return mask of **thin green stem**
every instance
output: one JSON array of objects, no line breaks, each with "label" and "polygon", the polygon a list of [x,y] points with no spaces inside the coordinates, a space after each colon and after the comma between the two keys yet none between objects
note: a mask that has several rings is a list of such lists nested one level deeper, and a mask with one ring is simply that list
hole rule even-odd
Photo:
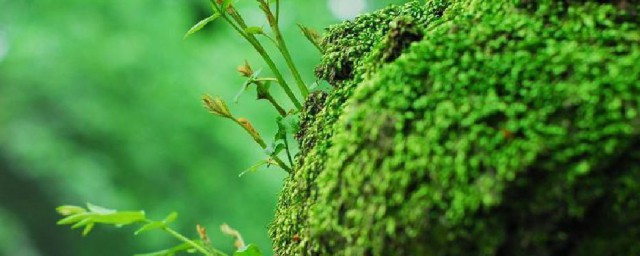
[{"label": "thin green stem", "polygon": [[[275,35],[275,39],[277,43],[277,47],[281,53],[285,60],[295,80],[299,90],[303,97],[303,98],[307,98],[309,94],[308,89],[301,76],[292,58],[285,41],[280,30],[279,25],[278,19],[274,16],[269,7],[268,3],[263,0],[259,0],[261,8],[267,17],[269,23],[272,30]],[[279,8],[279,6],[276,7]]]},{"label": "thin green stem", "polygon": [[245,38],[249,41],[254,48],[261,56],[263,58],[274,74],[278,82],[297,109],[300,110],[302,109],[302,106],[288,85],[288,84],[274,62],[263,47],[258,42],[253,36],[246,36]]},{"label": "thin green stem", "polygon": [[[269,102],[270,102],[272,106],[276,109],[281,116],[285,117],[287,114],[285,109],[275,100],[271,94],[267,92],[263,99],[265,99]],[[261,86],[257,83],[261,83],[264,81],[271,81],[269,80],[265,80],[257,79],[259,80],[255,80],[256,86],[259,87]]]},{"label": "thin green stem", "polygon": [[205,255],[210,256],[220,255],[223,256],[227,256],[227,254],[214,248],[211,248],[213,249],[215,254],[210,253],[207,249],[199,245],[190,239],[186,237],[174,230],[166,226],[165,225],[162,229],[167,232],[173,236],[177,239],[188,244],[198,251]]},{"label": "thin green stem", "polygon": [[289,162],[291,166],[294,166],[293,160],[289,147],[288,139],[285,137],[284,141],[286,154],[288,158]]},{"label": "thin green stem", "polygon": [[267,34],[263,34],[263,36],[264,36],[270,40],[277,48],[278,46],[278,45],[277,41],[268,35]]},{"label": "thin green stem", "polygon": [[258,78],[253,81],[262,82],[278,82],[278,80],[274,78]]},{"label": "thin green stem", "polygon": [[282,54],[290,70],[296,81],[296,83],[303,97],[306,98],[308,97],[309,93],[308,89],[301,76],[296,66],[293,61],[285,42],[281,34],[277,25],[272,29],[276,36],[276,40],[278,43],[278,48]]},{"label": "thin green stem", "polygon": [[280,14],[280,2],[279,0],[275,0],[276,2],[276,22],[280,23],[279,22]]},{"label": "thin green stem", "polygon": [[286,165],[279,157],[275,156],[272,157],[275,162],[289,174],[292,174],[293,172],[292,168]]},{"label": "thin green stem", "polygon": [[[253,130],[254,128],[250,126],[236,118],[231,118],[231,119],[244,129],[254,140],[262,149],[267,149],[267,145],[263,138],[256,132],[258,131]],[[292,168],[286,165],[279,157],[274,155],[272,157],[275,162],[288,173],[291,174],[292,172]]]},{"label": "thin green stem", "polygon": [[247,27],[245,22],[235,10],[231,15],[233,19],[237,22],[235,24],[221,9],[221,7],[214,5],[217,10],[221,13],[223,18],[235,29],[240,35],[248,41],[264,60],[272,71],[278,81],[278,83],[282,88],[295,106],[298,110],[302,110],[302,104],[298,100],[274,62],[267,52],[257,39],[252,35],[245,33],[244,30]]},{"label": "thin green stem", "polygon": [[284,79],[282,74],[280,73],[275,64],[266,51],[255,39],[255,43],[253,42],[254,47],[258,52],[265,60],[267,64],[272,70],[276,78],[283,89],[298,110],[302,110],[302,104],[298,100]]},{"label": "thin green stem", "polygon": [[270,94],[267,98],[267,102],[268,100],[276,109],[281,116],[285,117],[287,115],[286,110],[283,109],[271,95]]}]

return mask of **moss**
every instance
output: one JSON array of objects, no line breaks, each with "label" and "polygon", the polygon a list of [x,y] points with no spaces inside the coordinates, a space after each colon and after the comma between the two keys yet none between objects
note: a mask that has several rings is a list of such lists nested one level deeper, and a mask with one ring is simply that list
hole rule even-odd
[{"label": "moss", "polygon": [[[305,115],[306,124],[295,173],[286,180],[271,232],[277,255],[557,255],[633,255],[640,254],[640,229],[636,225],[640,220],[640,133],[640,23],[619,1],[535,1],[475,1],[452,0],[419,2],[388,8],[330,29],[325,43],[328,50],[318,70],[319,77],[329,80],[336,89],[325,96],[315,97]],[[419,38],[400,31],[421,31]]]},{"label": "moss", "polygon": [[363,72],[356,70],[364,66],[363,61],[377,43],[378,44],[394,24],[394,20],[400,17],[413,20],[424,27],[440,18],[444,10],[448,5],[448,1],[440,0],[436,0],[426,5],[417,0],[401,6],[393,5],[389,7],[371,14],[358,17],[353,21],[349,21],[329,28],[327,34],[322,43],[325,49],[325,53],[322,59],[322,63],[317,67],[316,72],[317,77],[326,80],[331,84],[335,86],[341,81],[350,80],[354,80],[354,76]]}]

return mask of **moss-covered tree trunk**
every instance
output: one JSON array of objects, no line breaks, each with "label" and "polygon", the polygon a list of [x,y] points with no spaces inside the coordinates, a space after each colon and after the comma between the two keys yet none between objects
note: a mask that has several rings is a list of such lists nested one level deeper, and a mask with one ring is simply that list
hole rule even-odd
[{"label": "moss-covered tree trunk", "polygon": [[602,1],[556,0],[432,0],[391,7],[330,28],[324,42],[326,52],[316,74],[335,88],[329,93],[315,92],[307,101],[300,132],[301,148],[295,172],[287,179],[271,229],[277,255],[640,255],[640,4],[634,0]]}]

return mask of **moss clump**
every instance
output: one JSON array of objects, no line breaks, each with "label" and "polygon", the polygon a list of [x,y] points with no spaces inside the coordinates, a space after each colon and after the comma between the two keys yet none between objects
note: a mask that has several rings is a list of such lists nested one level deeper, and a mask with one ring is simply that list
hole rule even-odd
[{"label": "moss clump", "polygon": [[326,80],[331,84],[335,86],[342,81],[349,80],[357,80],[356,75],[361,73],[358,69],[364,66],[363,60],[382,39],[394,25],[394,20],[400,17],[407,19],[415,20],[415,24],[419,24],[422,28],[440,18],[445,9],[448,5],[448,1],[441,0],[433,1],[426,5],[418,1],[411,2],[402,6],[393,5],[389,7],[371,14],[361,16],[353,21],[347,21],[342,24],[330,27],[326,36],[323,41],[323,45],[325,49],[325,53],[322,59],[322,63],[317,67],[316,72],[317,77]]},{"label": "moss clump", "polygon": [[[330,46],[318,73],[320,77],[329,80],[337,89],[322,97],[320,108],[308,107],[306,126],[296,172],[286,181],[271,231],[277,255],[640,255],[640,197],[640,41],[640,22],[628,6],[621,8],[621,1],[497,1],[452,1],[417,2],[398,7],[392,7],[331,29],[326,43]],[[401,31],[421,31],[422,39],[405,41],[407,33]]]},{"label": "moss clump", "polygon": [[328,34],[323,43],[327,52],[317,70],[317,76],[328,81],[335,89],[328,94],[319,92],[312,94],[305,104],[305,108],[301,120],[301,131],[297,136],[300,142],[301,153],[296,159],[296,171],[286,180],[276,213],[277,217],[271,225],[270,232],[273,239],[275,253],[279,255],[310,255],[325,254],[326,252],[312,236],[309,223],[309,209],[315,202],[318,189],[316,179],[321,170],[325,168],[325,162],[321,159],[327,159],[328,149],[332,147],[331,139],[338,118],[343,114],[344,106],[354,89],[363,79],[366,67],[363,63],[365,58],[370,55],[375,45],[379,43],[390,29],[392,21],[400,15],[415,20],[424,26],[438,20],[444,8],[445,1],[425,5],[419,2],[414,2],[401,6],[391,6],[372,14],[361,16],[354,21],[328,28]]}]

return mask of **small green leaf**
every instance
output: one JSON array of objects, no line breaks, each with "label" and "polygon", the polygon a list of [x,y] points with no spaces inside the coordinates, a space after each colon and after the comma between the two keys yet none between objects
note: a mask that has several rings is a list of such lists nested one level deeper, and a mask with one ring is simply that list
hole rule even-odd
[{"label": "small green leaf", "polygon": [[282,140],[282,141],[287,140],[287,136],[288,134],[292,135],[298,132],[300,128],[299,121],[299,115],[295,114],[290,114],[285,117],[277,117],[276,120],[278,126],[278,130],[274,138],[275,142]]},{"label": "small green leaf", "polygon": [[87,207],[89,210],[90,211],[94,213],[105,214],[110,214],[115,213],[118,211],[111,209],[109,209],[99,206],[89,203],[87,203]]},{"label": "small green leaf", "polygon": [[262,252],[260,250],[257,246],[253,244],[250,244],[240,249],[235,252],[234,252],[233,256],[263,256]]},{"label": "small green leaf", "polygon": [[56,208],[56,211],[60,214],[64,216],[67,216],[76,214],[81,213],[85,213],[86,211],[87,210],[83,208],[78,206],[68,205],[63,205],[65,206],[60,206]]},{"label": "small green leaf", "polygon": [[242,95],[248,88],[252,83],[254,83],[259,76],[262,71],[262,69],[258,69],[260,70],[255,71],[245,82],[242,86],[240,91],[238,92],[234,98],[234,103],[237,103],[239,99]]},{"label": "small green leaf", "polygon": [[287,131],[284,125],[283,124],[283,117],[279,116],[277,118],[276,116],[276,121],[278,128],[276,135],[274,137],[274,143],[280,140],[286,140]]},{"label": "small green leaf", "polygon": [[277,144],[275,149],[273,153],[274,153],[274,156],[278,154],[284,150],[286,149],[286,145],[282,143],[278,143],[280,144]]},{"label": "small green leaf", "polygon": [[158,229],[165,227],[165,224],[162,222],[157,221],[149,223],[148,223],[143,226],[134,232],[134,235],[138,235],[145,232],[153,230]]},{"label": "small green leaf", "polygon": [[239,177],[241,177],[245,175],[246,173],[251,172],[255,172],[262,166],[270,164],[271,163],[267,160],[263,160],[259,162],[250,167],[241,173],[240,172]]},{"label": "small green leaf", "polygon": [[189,29],[189,31],[185,34],[184,38],[186,38],[195,33],[199,31],[205,26],[209,23],[215,20],[221,16],[220,13],[216,13],[204,19],[197,23]]},{"label": "small green leaf", "polygon": [[78,222],[71,226],[72,229],[76,229],[87,225],[94,222],[93,221],[91,218],[86,218]]},{"label": "small green leaf", "polygon": [[285,129],[287,134],[295,134],[299,131],[300,127],[300,124],[299,115],[290,114],[282,119],[281,122]]},{"label": "small green leaf", "polygon": [[286,149],[286,145],[283,143],[275,143],[274,141],[274,143],[266,148],[265,149],[265,153],[270,156],[273,157],[277,156],[282,150]]},{"label": "small green leaf", "polygon": [[75,223],[87,218],[93,214],[87,213],[81,213],[77,214],[71,215],[62,219],[57,222],[58,225],[66,225]]},{"label": "small green leaf", "polygon": [[136,212],[130,211],[132,212],[118,212],[110,214],[98,215],[94,216],[94,221],[98,223],[102,223],[116,225],[127,225],[132,223],[141,221],[145,219],[145,213],[142,211],[134,211]]},{"label": "small green leaf", "polygon": [[178,213],[177,212],[173,212],[171,213],[166,217],[165,218],[162,222],[166,225],[167,224],[169,224],[173,222],[177,219],[178,215]]},{"label": "small green leaf", "polygon": [[82,233],[83,236],[87,236],[93,228],[95,224],[95,223],[92,222],[92,223],[87,224],[84,229]]},{"label": "small green leaf", "polygon": [[248,27],[243,30],[248,34],[264,34],[264,31],[262,27],[259,27],[256,26],[252,27]]}]

